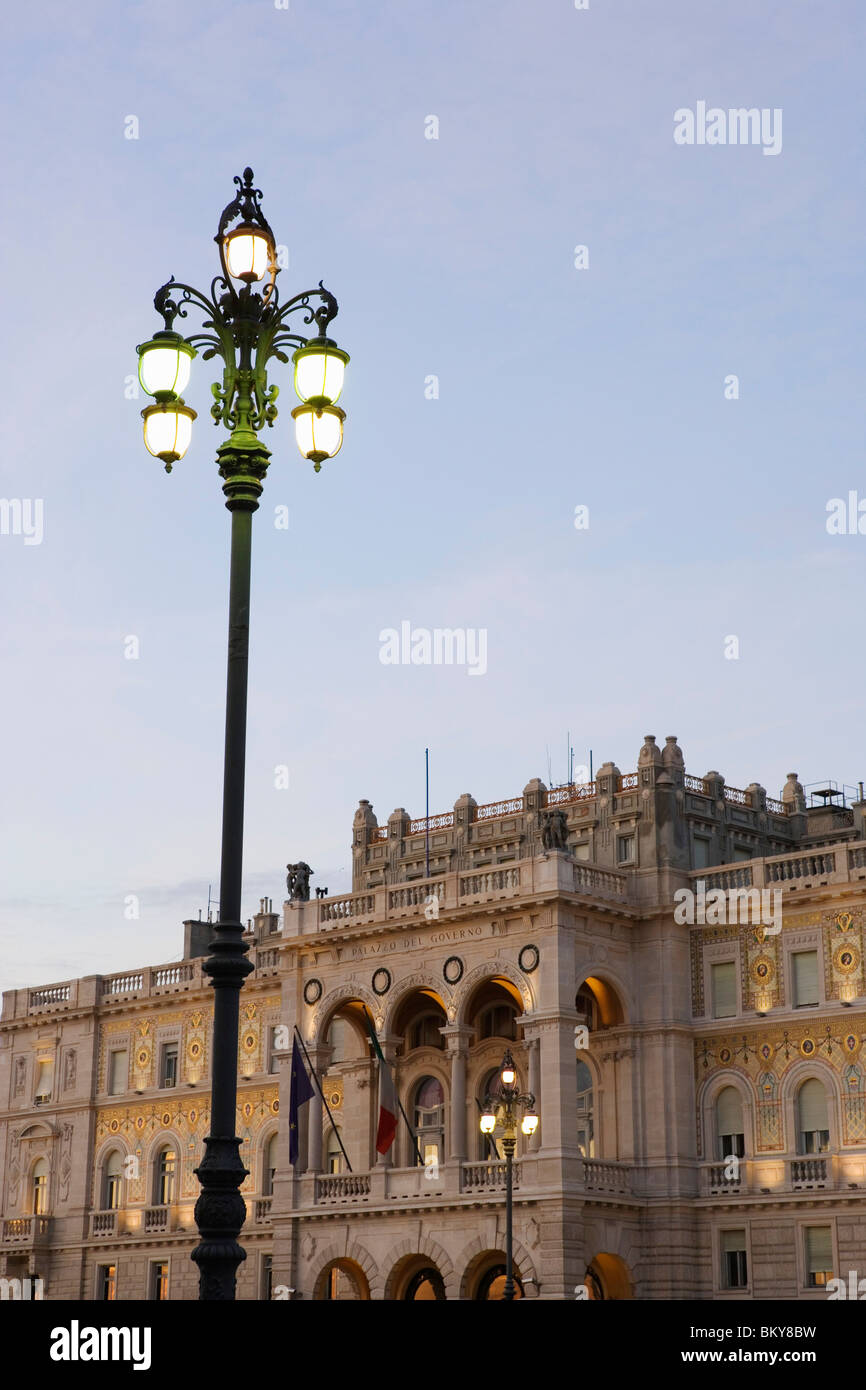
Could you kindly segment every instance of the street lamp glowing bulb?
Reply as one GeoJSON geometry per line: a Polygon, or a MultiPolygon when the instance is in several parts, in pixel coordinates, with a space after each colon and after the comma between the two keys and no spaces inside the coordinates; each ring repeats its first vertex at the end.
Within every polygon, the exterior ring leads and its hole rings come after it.
{"type": "Polygon", "coordinates": [[[530,1113],[524,1116],[521,1127],[524,1135],[530,1136],[535,1133],[538,1125],[538,1116],[530,1113]]]}
{"type": "Polygon", "coordinates": [[[182,458],[188,449],[191,439],[192,423],[197,414],[181,400],[156,403],[147,407],[141,412],[144,422],[144,441],[147,449],[152,455],[161,459],[166,464],[166,471],[171,471],[171,465],[182,458]]]}
{"type": "Polygon", "coordinates": [[[294,388],[303,402],[313,401],[317,404],[334,404],[338,399],[343,388],[345,369],[350,357],[330,339],[323,337],[310,341],[294,353],[292,359],[295,366],[294,388]]]}
{"type": "Polygon", "coordinates": [[[173,399],[181,395],[188,385],[195,349],[178,334],[170,331],[155,334],[153,339],[139,346],[139,378],[141,386],[148,395],[164,400],[173,399]]]}
{"type": "Polygon", "coordinates": [[[301,454],[314,462],[317,472],[323,460],[335,456],[342,446],[344,413],[338,406],[317,406],[307,403],[291,411],[296,425],[296,440],[301,454]]]}
{"type": "Polygon", "coordinates": [[[254,226],[247,224],[242,224],[225,236],[224,245],[226,264],[232,277],[251,283],[262,279],[271,259],[271,247],[269,239],[265,233],[254,226]]]}
{"type": "Polygon", "coordinates": [[[480,1128],[482,1133],[487,1134],[492,1134],[495,1128],[496,1120],[495,1114],[486,1112],[480,1116],[480,1128]]]}
{"type": "Polygon", "coordinates": [[[501,1080],[504,1086],[509,1087],[514,1085],[516,1077],[516,1073],[511,1067],[505,1066],[501,1072],[501,1080]]]}

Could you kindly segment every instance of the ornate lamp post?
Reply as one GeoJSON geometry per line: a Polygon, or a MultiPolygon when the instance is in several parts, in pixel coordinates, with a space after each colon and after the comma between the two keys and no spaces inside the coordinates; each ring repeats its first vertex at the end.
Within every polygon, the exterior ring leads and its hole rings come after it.
{"type": "Polygon", "coordinates": [[[234,181],[238,192],[220,216],[216,237],[221,265],[207,295],[172,278],[158,290],[153,302],[165,325],[139,348],[139,379],[154,402],[143,410],[145,447],[170,469],[187,451],[196,414],[182,399],[199,344],[203,359],[222,358],[222,382],[212,384],[214,422],[231,432],[216,452],[227,507],[232,514],[226,718],[219,919],[204,968],[214,987],[211,1134],[204,1140],[205,1155],[196,1171],[202,1188],[194,1211],[201,1239],[192,1256],[200,1271],[200,1300],[234,1300],[237,1267],[247,1256],[237,1240],[247,1212],[239,1190],[247,1174],[240,1158],[236,1124],[239,991],[252,967],[243,938],[241,896],[252,514],[257,508],[271,453],[257,435],[276,420],[279,385],[268,383],[267,365],[272,358],[287,366],[287,347],[294,347],[294,384],[302,403],[292,411],[299,448],[317,469],[341,448],[344,413],[337,405],[348,357],[326,333],[338,310],[337,300],[322,284],[279,305],[275,238],[260,208],[261,192],[253,186],[253,171],[247,167],[234,181]],[[172,325],[192,308],[200,312],[204,331],[183,337],[172,325]],[[311,339],[289,330],[289,316],[296,313],[319,330],[311,339]],[[252,287],[264,280],[261,294],[252,287]]]}
{"type": "Polygon", "coordinates": [[[502,1131],[501,1140],[506,1162],[506,1278],[503,1300],[513,1301],[515,1292],[513,1277],[513,1161],[517,1140],[517,1113],[519,1108],[525,1111],[521,1126],[522,1133],[530,1137],[538,1127],[538,1117],[535,1111],[535,1097],[530,1093],[521,1093],[517,1084],[516,1072],[510,1050],[507,1048],[498,1077],[498,1088],[494,1094],[488,1093],[484,1101],[484,1109],[480,1119],[480,1130],[486,1135],[493,1135],[498,1125],[502,1131]]]}

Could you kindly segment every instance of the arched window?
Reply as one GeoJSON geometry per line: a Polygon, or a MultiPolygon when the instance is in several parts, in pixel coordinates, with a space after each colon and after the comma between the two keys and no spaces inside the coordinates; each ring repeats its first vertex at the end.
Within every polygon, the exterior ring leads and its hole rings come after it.
{"type": "Polygon", "coordinates": [[[720,1091],[715,1103],[717,1148],[716,1157],[721,1161],[733,1156],[744,1157],[744,1131],[741,1094],[735,1087],[728,1085],[720,1091]]]}
{"type": "Polygon", "coordinates": [[[419,1015],[413,1020],[408,1029],[407,1036],[407,1051],[424,1046],[428,1046],[444,1050],[445,1042],[440,1030],[444,1020],[439,1013],[431,1011],[419,1015]]]}
{"type": "Polygon", "coordinates": [[[34,1165],[32,1172],[31,1202],[33,1215],[46,1215],[48,1204],[48,1164],[46,1158],[39,1158],[34,1165]]]}
{"type": "Polygon", "coordinates": [[[516,1041],[516,1020],[518,1011],[516,1006],[510,1003],[499,1002],[489,1005],[480,1011],[477,1022],[477,1040],[483,1040],[495,1037],[516,1041]]]}
{"type": "Polygon", "coordinates": [[[176,1155],[173,1149],[166,1147],[160,1151],[157,1160],[155,1178],[155,1204],[159,1206],[170,1205],[174,1199],[176,1163],[176,1155]]]}
{"type": "Polygon", "coordinates": [[[415,1165],[419,1162],[417,1149],[421,1151],[421,1160],[425,1166],[444,1163],[444,1093],[442,1085],[437,1079],[428,1076],[422,1079],[416,1086],[414,1104],[414,1132],[417,1142],[417,1148],[413,1158],[415,1165]]]}
{"type": "Polygon", "coordinates": [[[586,1062],[577,1060],[577,1139],[580,1155],[585,1160],[595,1158],[593,1084],[592,1074],[586,1062]]]}
{"type": "Polygon", "coordinates": [[[579,1022],[591,1032],[596,1030],[598,1025],[598,1008],[596,998],[588,985],[583,984],[578,991],[575,1003],[576,1010],[578,1014],[579,1022]]]}
{"type": "Polygon", "coordinates": [[[118,1210],[121,1205],[122,1175],[122,1154],[117,1150],[113,1150],[105,1163],[102,1200],[103,1210],[118,1210]]]}
{"type": "Polygon", "coordinates": [[[823,1082],[816,1078],[810,1078],[801,1085],[797,1097],[797,1151],[801,1154],[823,1153],[829,1150],[829,1129],[827,1095],[823,1082]]]}
{"type": "Polygon", "coordinates": [[[265,1152],[262,1193],[267,1196],[273,1195],[273,1187],[278,1165],[278,1134],[274,1133],[267,1144],[265,1152]]]}
{"type": "MultiPolygon", "coordinates": [[[[480,1125],[476,1125],[479,1144],[478,1152],[479,1158],[483,1161],[491,1161],[503,1160],[505,1156],[500,1136],[492,1135],[485,1135],[480,1130],[480,1125]]],[[[478,1093],[478,1113],[480,1117],[488,1096],[495,1100],[501,1089],[500,1070],[499,1066],[486,1074],[478,1093]]]]}
{"type": "Polygon", "coordinates": [[[344,1160],[336,1130],[332,1128],[329,1132],[326,1151],[326,1172],[333,1174],[340,1174],[343,1170],[344,1160]]]}

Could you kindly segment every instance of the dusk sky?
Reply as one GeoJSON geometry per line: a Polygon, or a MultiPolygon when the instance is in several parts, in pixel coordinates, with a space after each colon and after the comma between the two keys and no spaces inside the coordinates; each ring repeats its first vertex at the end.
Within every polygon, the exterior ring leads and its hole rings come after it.
{"type": "Polygon", "coordinates": [[[645,732],[678,736],[690,774],[717,769],[737,788],[757,780],[775,797],[792,769],[806,782],[866,779],[863,727],[866,471],[863,466],[863,5],[855,0],[701,3],[690,0],[533,0],[291,0],[284,10],[269,0],[87,0],[78,6],[25,6],[7,14],[4,114],[6,410],[0,496],[42,516],[41,534],[1,533],[4,719],[0,987],[10,989],[179,959],[183,922],[218,894],[230,522],[213,454],[225,434],[209,418],[215,364],[196,357],[186,399],[198,412],[191,448],[169,477],[143,447],[134,348],[161,326],[151,299],[170,274],[207,290],[220,265],[213,236],[237,174],[249,163],[288,265],[278,278],[283,299],[322,280],[341,303],[331,332],[349,353],[344,448],[318,475],[294,445],[291,370],[272,363],[280,390],[269,477],[254,521],[244,918],[265,894],[283,903],[286,861],[306,859],[332,894],[350,890],[352,813],[366,796],[383,824],[396,806],[424,815],[424,746],[430,746],[430,811],[445,811],[467,790],[481,803],[519,794],[532,776],[565,781],[568,731],[578,764],[611,760],[633,772],[645,732]],[[486,668],[382,663],[380,633],[403,624],[486,633],[486,668]],[[755,108],[773,118],[778,145],[675,141],[675,113],[755,108]],[[829,534],[828,503],[863,499],[862,534],[829,534]]]}

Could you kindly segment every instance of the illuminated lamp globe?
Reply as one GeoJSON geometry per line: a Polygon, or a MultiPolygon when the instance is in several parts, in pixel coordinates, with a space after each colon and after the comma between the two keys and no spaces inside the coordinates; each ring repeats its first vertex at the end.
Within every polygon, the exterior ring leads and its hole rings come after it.
{"type": "Polygon", "coordinates": [[[185,390],[190,378],[192,360],[196,354],[195,350],[180,334],[167,330],[156,333],[152,339],[138,347],[139,361],[139,380],[144,392],[160,401],[175,400],[185,390]]]}
{"type": "Polygon", "coordinates": [[[535,1133],[538,1125],[538,1116],[532,1113],[528,1113],[523,1118],[521,1126],[523,1134],[529,1136],[535,1133]]]}
{"type": "Polygon", "coordinates": [[[252,224],[242,223],[227,234],[224,239],[224,249],[226,264],[230,274],[234,278],[242,280],[249,284],[262,279],[271,261],[271,240],[265,232],[252,224]]]}
{"type": "Polygon", "coordinates": [[[338,407],[308,402],[295,408],[291,413],[295,421],[297,445],[302,455],[314,462],[315,470],[319,471],[323,461],[336,455],[342,447],[345,412],[338,407]]]}
{"type": "Polygon", "coordinates": [[[148,406],[141,412],[144,422],[144,443],[150,454],[163,460],[167,472],[171,471],[172,464],[178,461],[185,455],[191,440],[192,423],[197,413],[179,399],[175,401],[164,401],[148,406]]]}
{"type": "Polygon", "coordinates": [[[486,1112],[480,1116],[480,1129],[483,1134],[492,1134],[495,1128],[496,1122],[496,1117],[494,1113],[486,1112]]]}
{"type": "Polygon", "coordinates": [[[311,340],[293,354],[295,391],[302,402],[312,401],[316,404],[335,404],[343,389],[345,368],[350,358],[346,352],[338,348],[333,340],[323,336],[311,340]]]}

